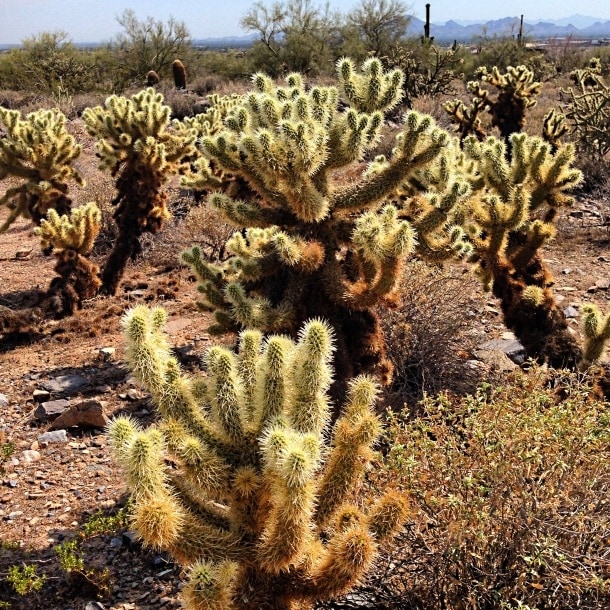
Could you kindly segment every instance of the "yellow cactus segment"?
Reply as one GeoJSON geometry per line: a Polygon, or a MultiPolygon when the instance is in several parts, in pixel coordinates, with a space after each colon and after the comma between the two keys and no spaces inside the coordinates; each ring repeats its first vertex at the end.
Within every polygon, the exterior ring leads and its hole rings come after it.
{"type": "Polygon", "coordinates": [[[187,583],[183,591],[184,598],[191,610],[226,610],[232,607],[231,601],[233,584],[237,574],[237,564],[227,561],[217,564],[205,561],[197,561],[189,570],[187,583]]]}

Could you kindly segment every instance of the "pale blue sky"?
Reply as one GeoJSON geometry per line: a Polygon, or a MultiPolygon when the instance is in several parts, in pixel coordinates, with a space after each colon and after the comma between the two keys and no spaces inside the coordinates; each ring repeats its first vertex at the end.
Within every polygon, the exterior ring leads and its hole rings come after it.
{"type": "MultiPolygon", "coordinates": [[[[108,41],[121,30],[115,18],[127,8],[133,9],[140,20],[148,16],[165,21],[172,15],[175,19],[186,23],[193,38],[215,37],[246,34],[239,28],[239,21],[252,4],[252,0],[106,0],[101,1],[79,0],[0,0],[0,44],[18,43],[26,37],[45,31],[65,30],[74,42],[87,42],[108,41]]],[[[526,19],[532,21],[544,18],[562,18],[578,13],[610,21],[610,0],[588,0],[582,4],[569,0],[505,0],[498,2],[487,0],[430,0],[432,22],[443,23],[448,20],[455,19],[485,21],[524,14],[526,19]]],[[[359,0],[330,0],[330,6],[344,13],[359,3],[359,0]]],[[[411,13],[423,20],[426,0],[406,1],[412,9],[411,13]]],[[[313,0],[314,5],[321,5],[323,0],[313,0]]],[[[265,5],[271,5],[274,0],[264,0],[265,5]]]]}

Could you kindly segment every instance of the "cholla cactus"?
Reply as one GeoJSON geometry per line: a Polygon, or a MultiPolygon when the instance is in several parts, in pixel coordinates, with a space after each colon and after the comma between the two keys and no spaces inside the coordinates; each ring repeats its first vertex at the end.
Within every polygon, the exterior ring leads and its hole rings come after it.
{"type": "Polygon", "coordinates": [[[332,335],[326,323],[314,320],[304,326],[296,343],[281,335],[264,339],[259,331],[243,331],[237,355],[221,347],[212,347],[207,356],[208,378],[194,380],[183,376],[162,331],[166,312],[141,306],[127,313],[123,321],[130,369],[151,393],[161,418],[157,428],[142,431],[130,418],[120,417],[111,422],[109,432],[114,454],[124,469],[134,500],[133,525],[145,544],[167,551],[188,570],[189,580],[183,592],[188,609],[293,610],[311,608],[314,602],[345,592],[371,566],[377,546],[393,536],[407,517],[407,504],[403,495],[391,489],[374,501],[356,503],[355,492],[382,426],[373,411],[378,387],[369,379],[361,376],[351,381],[343,413],[329,437],[327,428],[331,410],[327,391],[331,381],[332,335]]]}
{"type": "Polygon", "coordinates": [[[514,133],[510,139],[513,154],[509,161],[504,142],[492,138],[480,143],[473,136],[464,142],[464,158],[455,162],[470,170],[472,194],[463,213],[463,225],[473,246],[472,260],[478,262],[478,271],[485,285],[492,288],[494,295],[500,299],[506,325],[513,330],[522,343],[528,355],[547,361],[554,366],[575,366],[581,358],[581,351],[553,297],[551,274],[539,251],[543,244],[555,235],[554,219],[559,209],[574,202],[568,192],[582,181],[581,172],[573,168],[574,148],[569,144],[553,155],[550,145],[539,138],[514,133]]]}
{"type": "Polygon", "coordinates": [[[571,87],[566,91],[561,91],[570,97],[565,113],[572,126],[572,132],[576,138],[579,148],[589,155],[603,159],[610,150],[610,87],[602,76],[599,59],[595,58],[588,69],[574,71],[571,75],[577,83],[577,90],[571,87]]]}
{"type": "Polygon", "coordinates": [[[7,218],[0,228],[0,233],[6,230],[17,217],[21,216],[32,219],[37,225],[51,208],[62,214],[69,213],[72,203],[67,194],[70,180],[83,185],[83,180],[73,163],[80,156],[81,148],[66,128],[66,118],[59,110],[41,110],[28,114],[25,119],[21,118],[21,112],[0,107],[0,123],[5,133],[0,138],[0,180],[13,176],[21,183],[16,186],[9,188],[0,199],[0,206],[6,206],[11,210],[7,218]]]}
{"type": "Polygon", "coordinates": [[[82,207],[74,209],[69,217],[65,215],[60,216],[54,209],[48,210],[47,219],[42,220],[40,226],[34,230],[40,238],[43,249],[51,248],[57,260],[55,270],[60,277],[53,280],[47,294],[48,300],[45,309],[54,311],[59,315],[71,314],[80,307],[83,300],[94,296],[101,284],[99,277],[99,267],[88,259],[96,237],[101,227],[101,212],[93,201],[82,207]]]}
{"type": "Polygon", "coordinates": [[[498,68],[494,66],[490,74],[485,67],[478,68],[477,73],[482,81],[472,81],[468,83],[467,88],[474,96],[470,109],[460,101],[448,102],[444,106],[452,121],[457,124],[462,140],[468,135],[476,135],[479,140],[483,139],[484,133],[481,128],[478,116],[482,110],[486,110],[490,113],[492,126],[498,127],[501,136],[510,150],[510,139],[511,134],[523,131],[525,123],[525,110],[537,104],[536,98],[541,88],[541,83],[535,82],[533,73],[525,65],[515,67],[509,66],[506,73],[501,74],[498,68]],[[495,99],[490,98],[492,91],[481,84],[491,85],[498,91],[495,99]]]}
{"type": "MultiPolygon", "coordinates": [[[[368,59],[359,72],[348,58],[338,61],[339,87],[305,87],[300,74],[288,75],[285,86],[277,86],[263,74],[253,76],[254,89],[237,101],[224,118],[223,130],[201,140],[208,163],[246,182],[255,195],[241,200],[222,192],[213,193],[208,201],[242,231],[235,233],[227,246],[232,256],[222,267],[209,264],[196,247],[182,255],[201,282],[202,306],[215,311],[217,332],[254,326],[266,332],[287,332],[294,337],[305,320],[316,316],[327,319],[336,332],[337,356],[335,365],[339,382],[361,373],[379,373],[386,382],[392,373],[373,306],[390,296],[402,265],[415,246],[413,226],[403,217],[398,204],[389,202],[398,187],[437,163],[451,139],[431,118],[409,112],[391,158],[369,171],[360,164],[360,177],[344,189],[338,185],[337,172],[362,160],[364,154],[376,146],[386,113],[400,101],[403,75],[398,69],[385,74],[378,59],[368,59]],[[350,105],[343,113],[338,109],[339,89],[350,105]]],[[[429,230],[439,230],[442,223],[429,222],[429,230]]],[[[213,172],[200,167],[203,178],[213,172]]],[[[468,186],[454,195],[465,197],[468,186]]]]}
{"type": "Polygon", "coordinates": [[[190,129],[170,129],[170,108],[163,104],[163,96],[149,88],[128,99],[114,95],[106,99],[105,105],[86,109],[83,116],[89,133],[99,139],[96,145],[97,155],[101,158],[100,168],[110,171],[117,179],[116,187],[118,192],[112,203],[117,206],[114,215],[119,231],[114,248],[105,265],[102,276],[104,290],[114,295],[129,258],[137,255],[140,250],[139,238],[144,232],[157,233],[170,215],[166,205],[168,197],[163,187],[174,174],[185,171],[188,167],[188,159],[195,154],[194,144],[195,134],[190,129]]]}
{"type": "Polygon", "coordinates": [[[580,364],[580,368],[586,368],[600,359],[603,355],[606,346],[610,338],[610,312],[605,317],[596,305],[592,304],[587,304],[582,307],[582,318],[581,325],[584,336],[583,358],[580,364]]]}

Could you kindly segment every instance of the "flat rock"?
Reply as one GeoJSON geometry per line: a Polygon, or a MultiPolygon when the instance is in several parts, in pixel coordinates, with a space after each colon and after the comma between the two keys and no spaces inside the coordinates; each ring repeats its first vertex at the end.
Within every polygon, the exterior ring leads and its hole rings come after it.
{"type": "Polygon", "coordinates": [[[97,400],[88,400],[86,401],[72,405],[56,418],[51,425],[51,429],[69,428],[75,426],[83,428],[103,428],[108,424],[108,419],[104,413],[103,406],[101,402],[97,400]]]}
{"type": "Polygon", "coordinates": [[[25,450],[21,452],[22,460],[27,464],[28,464],[41,460],[41,455],[39,451],[35,450],[25,450]]]}
{"type": "Polygon", "coordinates": [[[89,382],[87,378],[79,375],[72,375],[61,375],[49,380],[42,382],[42,387],[52,393],[63,394],[69,394],[78,390],[88,385],[89,382]]]}
{"type": "Polygon", "coordinates": [[[5,394],[1,394],[0,392],[0,408],[8,406],[9,402],[8,398],[5,394]]]}
{"type": "Polygon", "coordinates": [[[43,402],[38,406],[34,412],[34,417],[40,421],[45,422],[54,420],[64,413],[70,406],[70,401],[66,399],[60,399],[56,400],[43,402]]]}
{"type": "Polygon", "coordinates": [[[501,338],[499,339],[495,339],[485,342],[477,347],[479,351],[499,351],[503,353],[516,364],[522,364],[525,359],[525,351],[520,342],[516,339],[508,339],[501,338]]]}
{"type": "Polygon", "coordinates": [[[179,317],[170,320],[166,323],[165,328],[166,332],[170,335],[174,334],[178,332],[191,325],[193,321],[192,319],[183,317],[179,317]]]}
{"type": "Polygon", "coordinates": [[[564,308],[563,312],[566,318],[570,319],[577,318],[580,316],[578,309],[572,306],[571,306],[564,308]]]}
{"type": "Polygon", "coordinates": [[[45,442],[48,443],[67,443],[67,431],[64,429],[60,430],[55,430],[46,432],[40,435],[37,439],[39,443],[45,442]]]}

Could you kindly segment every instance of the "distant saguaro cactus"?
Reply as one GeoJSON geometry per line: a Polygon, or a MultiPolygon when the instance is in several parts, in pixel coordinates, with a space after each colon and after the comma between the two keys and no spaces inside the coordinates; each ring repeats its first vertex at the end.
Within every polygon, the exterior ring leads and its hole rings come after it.
{"type": "Polygon", "coordinates": [[[172,63],[172,69],[175,87],[182,90],[186,89],[186,70],[184,65],[181,60],[177,59],[172,63]]]}
{"type": "Polygon", "coordinates": [[[147,73],[146,78],[146,83],[148,87],[152,87],[156,85],[160,82],[160,78],[157,72],[153,70],[151,70],[147,73]]]}
{"type": "Polygon", "coordinates": [[[189,573],[183,596],[189,609],[246,610],[309,610],[316,602],[345,592],[371,567],[378,545],[391,538],[402,526],[409,512],[406,497],[396,490],[356,493],[382,426],[373,409],[378,390],[374,381],[361,375],[350,382],[342,417],[328,430],[331,408],[327,391],[332,378],[330,359],[333,349],[332,333],[325,323],[316,319],[305,324],[296,343],[284,336],[263,337],[259,331],[243,331],[238,354],[213,346],[207,356],[208,377],[194,380],[182,375],[162,330],[166,316],[164,310],[140,306],[128,312],[123,320],[129,366],[138,380],[150,391],[160,417],[158,428],[143,430],[129,417],[119,417],[110,424],[109,435],[115,457],[124,469],[134,502],[133,527],[147,546],[168,551],[189,573]]]}

